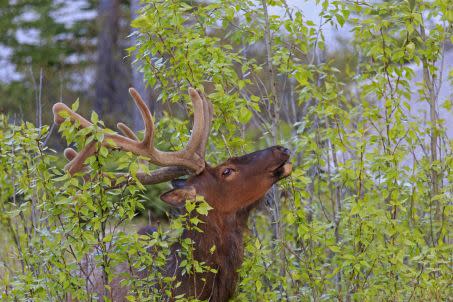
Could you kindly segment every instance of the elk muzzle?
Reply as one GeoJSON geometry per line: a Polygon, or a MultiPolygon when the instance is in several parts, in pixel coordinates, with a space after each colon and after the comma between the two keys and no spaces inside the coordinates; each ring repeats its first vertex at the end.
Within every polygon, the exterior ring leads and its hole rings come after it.
{"type": "Polygon", "coordinates": [[[280,146],[275,146],[271,148],[277,163],[272,166],[271,167],[270,171],[274,177],[276,182],[290,175],[292,171],[292,165],[289,161],[291,153],[292,152],[288,149],[284,147],[280,146]]]}

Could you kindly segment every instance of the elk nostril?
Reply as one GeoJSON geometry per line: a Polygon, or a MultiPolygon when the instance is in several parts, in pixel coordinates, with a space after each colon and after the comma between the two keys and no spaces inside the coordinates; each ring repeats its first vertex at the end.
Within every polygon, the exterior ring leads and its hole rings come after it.
{"type": "Polygon", "coordinates": [[[291,151],[287,148],[282,148],[281,151],[286,154],[289,155],[291,154],[291,151]]]}
{"type": "Polygon", "coordinates": [[[290,155],[291,153],[291,151],[287,148],[280,146],[276,146],[275,149],[287,155],[290,155]]]}

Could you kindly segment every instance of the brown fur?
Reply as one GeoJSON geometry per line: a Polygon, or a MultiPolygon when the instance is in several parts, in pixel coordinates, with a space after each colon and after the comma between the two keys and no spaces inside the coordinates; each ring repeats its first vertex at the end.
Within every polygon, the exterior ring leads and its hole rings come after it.
{"type": "MultiPolygon", "coordinates": [[[[173,205],[183,205],[186,199],[193,198],[194,194],[201,195],[213,208],[207,215],[199,217],[206,223],[201,224],[202,233],[194,231],[185,230],[183,236],[191,238],[195,244],[194,258],[207,264],[211,267],[216,269],[218,273],[208,273],[189,275],[182,275],[178,264],[182,260],[176,255],[180,245],[172,245],[172,255],[168,262],[166,275],[176,275],[176,280],[182,284],[173,290],[172,296],[183,294],[187,297],[195,297],[201,300],[208,300],[214,302],[228,301],[234,294],[238,278],[237,271],[243,262],[243,234],[246,228],[250,212],[275,182],[291,174],[291,166],[287,161],[289,157],[289,150],[276,146],[240,157],[231,158],[224,163],[216,167],[207,166],[201,174],[193,176],[184,182],[178,182],[176,188],[162,195],[163,200],[173,205]],[[213,254],[209,251],[214,244],[216,248],[213,254]],[[206,282],[201,281],[204,277],[206,282]]],[[[113,301],[125,301],[124,297],[127,291],[119,286],[118,280],[114,280],[111,285],[113,301]]]]}

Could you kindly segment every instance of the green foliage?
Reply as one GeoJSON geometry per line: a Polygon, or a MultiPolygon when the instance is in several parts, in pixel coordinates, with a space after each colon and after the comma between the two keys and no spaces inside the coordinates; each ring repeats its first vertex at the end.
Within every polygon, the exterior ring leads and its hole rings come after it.
{"type": "Polygon", "coordinates": [[[137,30],[139,45],[135,48],[145,63],[143,71],[150,85],[161,87],[161,100],[178,100],[188,85],[204,90],[214,103],[216,118],[211,144],[214,150],[249,150],[257,138],[250,129],[247,136],[240,125],[251,121],[262,130],[268,141],[292,145],[295,152],[296,168],[290,181],[284,185],[287,197],[270,206],[270,218],[259,212],[251,223],[255,232],[248,240],[237,301],[315,300],[444,300],[449,296],[451,239],[446,231],[451,225],[451,137],[447,137],[441,120],[435,112],[443,100],[437,99],[435,91],[442,73],[439,64],[446,44],[451,43],[451,5],[442,1],[426,2],[387,1],[371,5],[359,2],[322,1],[322,26],[304,18],[303,12],[289,8],[283,1],[231,1],[192,5],[182,1],[150,1],[133,25],[137,30]],[[348,23],[354,35],[351,45],[356,60],[339,71],[336,60],[322,62],[321,55],[328,50],[322,28],[326,23],[341,27],[348,23]],[[434,112],[427,121],[413,113],[414,102],[425,103],[434,112]],[[414,92],[414,67],[422,69],[424,76],[414,92]],[[268,6],[280,6],[286,15],[269,15],[268,6]],[[287,122],[291,132],[285,131],[287,122]]]}
{"type": "MultiPolygon", "coordinates": [[[[131,231],[127,229],[138,209],[142,208],[141,193],[144,186],[134,181],[117,188],[112,188],[113,181],[117,182],[129,181],[125,178],[113,178],[113,173],[106,171],[106,164],[117,155],[108,153],[99,143],[95,155],[86,160],[92,170],[85,176],[91,181],[71,177],[55,166],[56,158],[43,144],[48,128],[36,129],[31,123],[9,124],[7,118],[1,115],[0,142],[1,157],[0,227],[7,243],[0,253],[0,275],[2,279],[1,301],[31,300],[36,301],[63,301],[69,298],[86,301],[96,298],[100,292],[106,300],[112,299],[109,286],[96,288],[96,279],[101,280],[101,284],[115,284],[129,287],[129,301],[161,301],[162,297],[170,295],[169,288],[178,286],[174,276],[163,275],[172,243],[180,243],[183,262],[181,266],[189,274],[212,269],[193,259],[194,242],[182,236],[183,229],[198,229],[197,225],[202,222],[197,215],[207,215],[210,208],[206,201],[200,200],[186,203],[187,213],[174,219],[171,226],[148,235],[137,235],[135,230],[131,231]],[[115,280],[126,274],[131,276],[120,282],[115,280]],[[143,278],[143,270],[149,270],[150,274],[143,278]]],[[[91,116],[93,126],[79,131],[68,120],[62,124],[60,131],[71,142],[83,146],[92,141],[101,142],[105,131],[98,127],[103,123],[97,120],[97,114],[91,116]]],[[[115,159],[120,162],[120,167],[126,163],[132,174],[138,169],[137,159],[132,158],[129,153],[115,159]]],[[[183,296],[177,301],[187,301],[183,296]]]]}
{"type": "MultiPolygon", "coordinates": [[[[304,17],[303,12],[288,7],[284,1],[245,1],[227,0],[195,5],[182,1],[150,1],[146,4],[133,24],[139,44],[135,47],[148,83],[160,90],[159,100],[188,103],[186,89],[190,85],[205,92],[214,104],[215,120],[208,150],[210,160],[218,162],[223,158],[276,142],[293,149],[294,170],[291,177],[272,191],[265,211],[257,211],[249,223],[251,232],[246,238],[245,255],[235,301],[447,301],[453,294],[451,287],[452,223],[453,144],[437,111],[441,109],[451,113],[451,101],[437,98],[443,72],[441,64],[444,51],[452,42],[452,7],[448,1],[386,1],[377,3],[320,1],[322,22],[320,26],[304,17]],[[349,50],[355,58],[351,64],[328,59],[328,46],[323,34],[325,24],[351,27],[353,35],[349,50]],[[422,104],[427,108],[427,118],[414,113],[414,106],[422,104]],[[286,11],[284,15],[270,15],[270,6],[277,6],[286,11]],[[421,80],[414,77],[417,68],[422,72],[421,80]]],[[[132,267],[131,275],[148,268],[151,273],[147,278],[128,278],[122,281],[130,286],[129,301],[159,301],[175,280],[162,274],[170,244],[180,242],[186,261],[180,264],[187,273],[212,269],[192,259],[194,243],[180,236],[183,229],[196,229],[200,221],[193,213],[206,214],[209,209],[203,201],[186,203],[186,213],[150,236],[139,236],[125,228],[143,204],[142,186],[133,180],[127,186],[111,189],[111,171],[117,169],[136,172],[140,165],[138,159],[129,154],[110,154],[99,145],[95,156],[88,158],[91,182],[70,177],[54,166],[57,159],[42,144],[47,129],[36,129],[29,124],[11,125],[3,117],[0,132],[1,167],[0,214],[3,231],[11,242],[1,255],[2,299],[62,300],[68,294],[81,300],[90,298],[84,276],[79,273],[88,254],[101,269],[105,280],[112,280],[117,265],[127,263],[132,267]],[[119,164],[111,166],[112,155],[119,164]]],[[[176,150],[187,141],[188,124],[165,115],[158,126],[159,147],[176,150]]],[[[105,132],[97,116],[92,115],[94,126],[80,132],[66,122],[60,129],[66,138],[80,147],[91,141],[100,142],[105,132]]]]}

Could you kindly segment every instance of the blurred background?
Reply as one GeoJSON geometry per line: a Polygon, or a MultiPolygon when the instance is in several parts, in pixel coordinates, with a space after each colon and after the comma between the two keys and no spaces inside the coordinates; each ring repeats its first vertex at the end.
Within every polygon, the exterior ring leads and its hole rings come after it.
{"type": "Polygon", "coordinates": [[[126,50],[133,42],[128,37],[131,32],[130,23],[136,1],[105,0],[101,1],[56,1],[50,0],[20,1],[2,1],[0,10],[1,18],[0,58],[2,66],[0,73],[1,91],[0,112],[38,123],[37,112],[42,110],[42,123],[51,124],[51,105],[58,101],[72,102],[80,97],[83,110],[96,108],[103,116],[119,112],[127,118],[131,118],[128,100],[127,88],[132,85],[140,87],[143,80],[133,77],[131,62],[126,50]],[[36,109],[39,104],[41,109],[36,109]]]}

